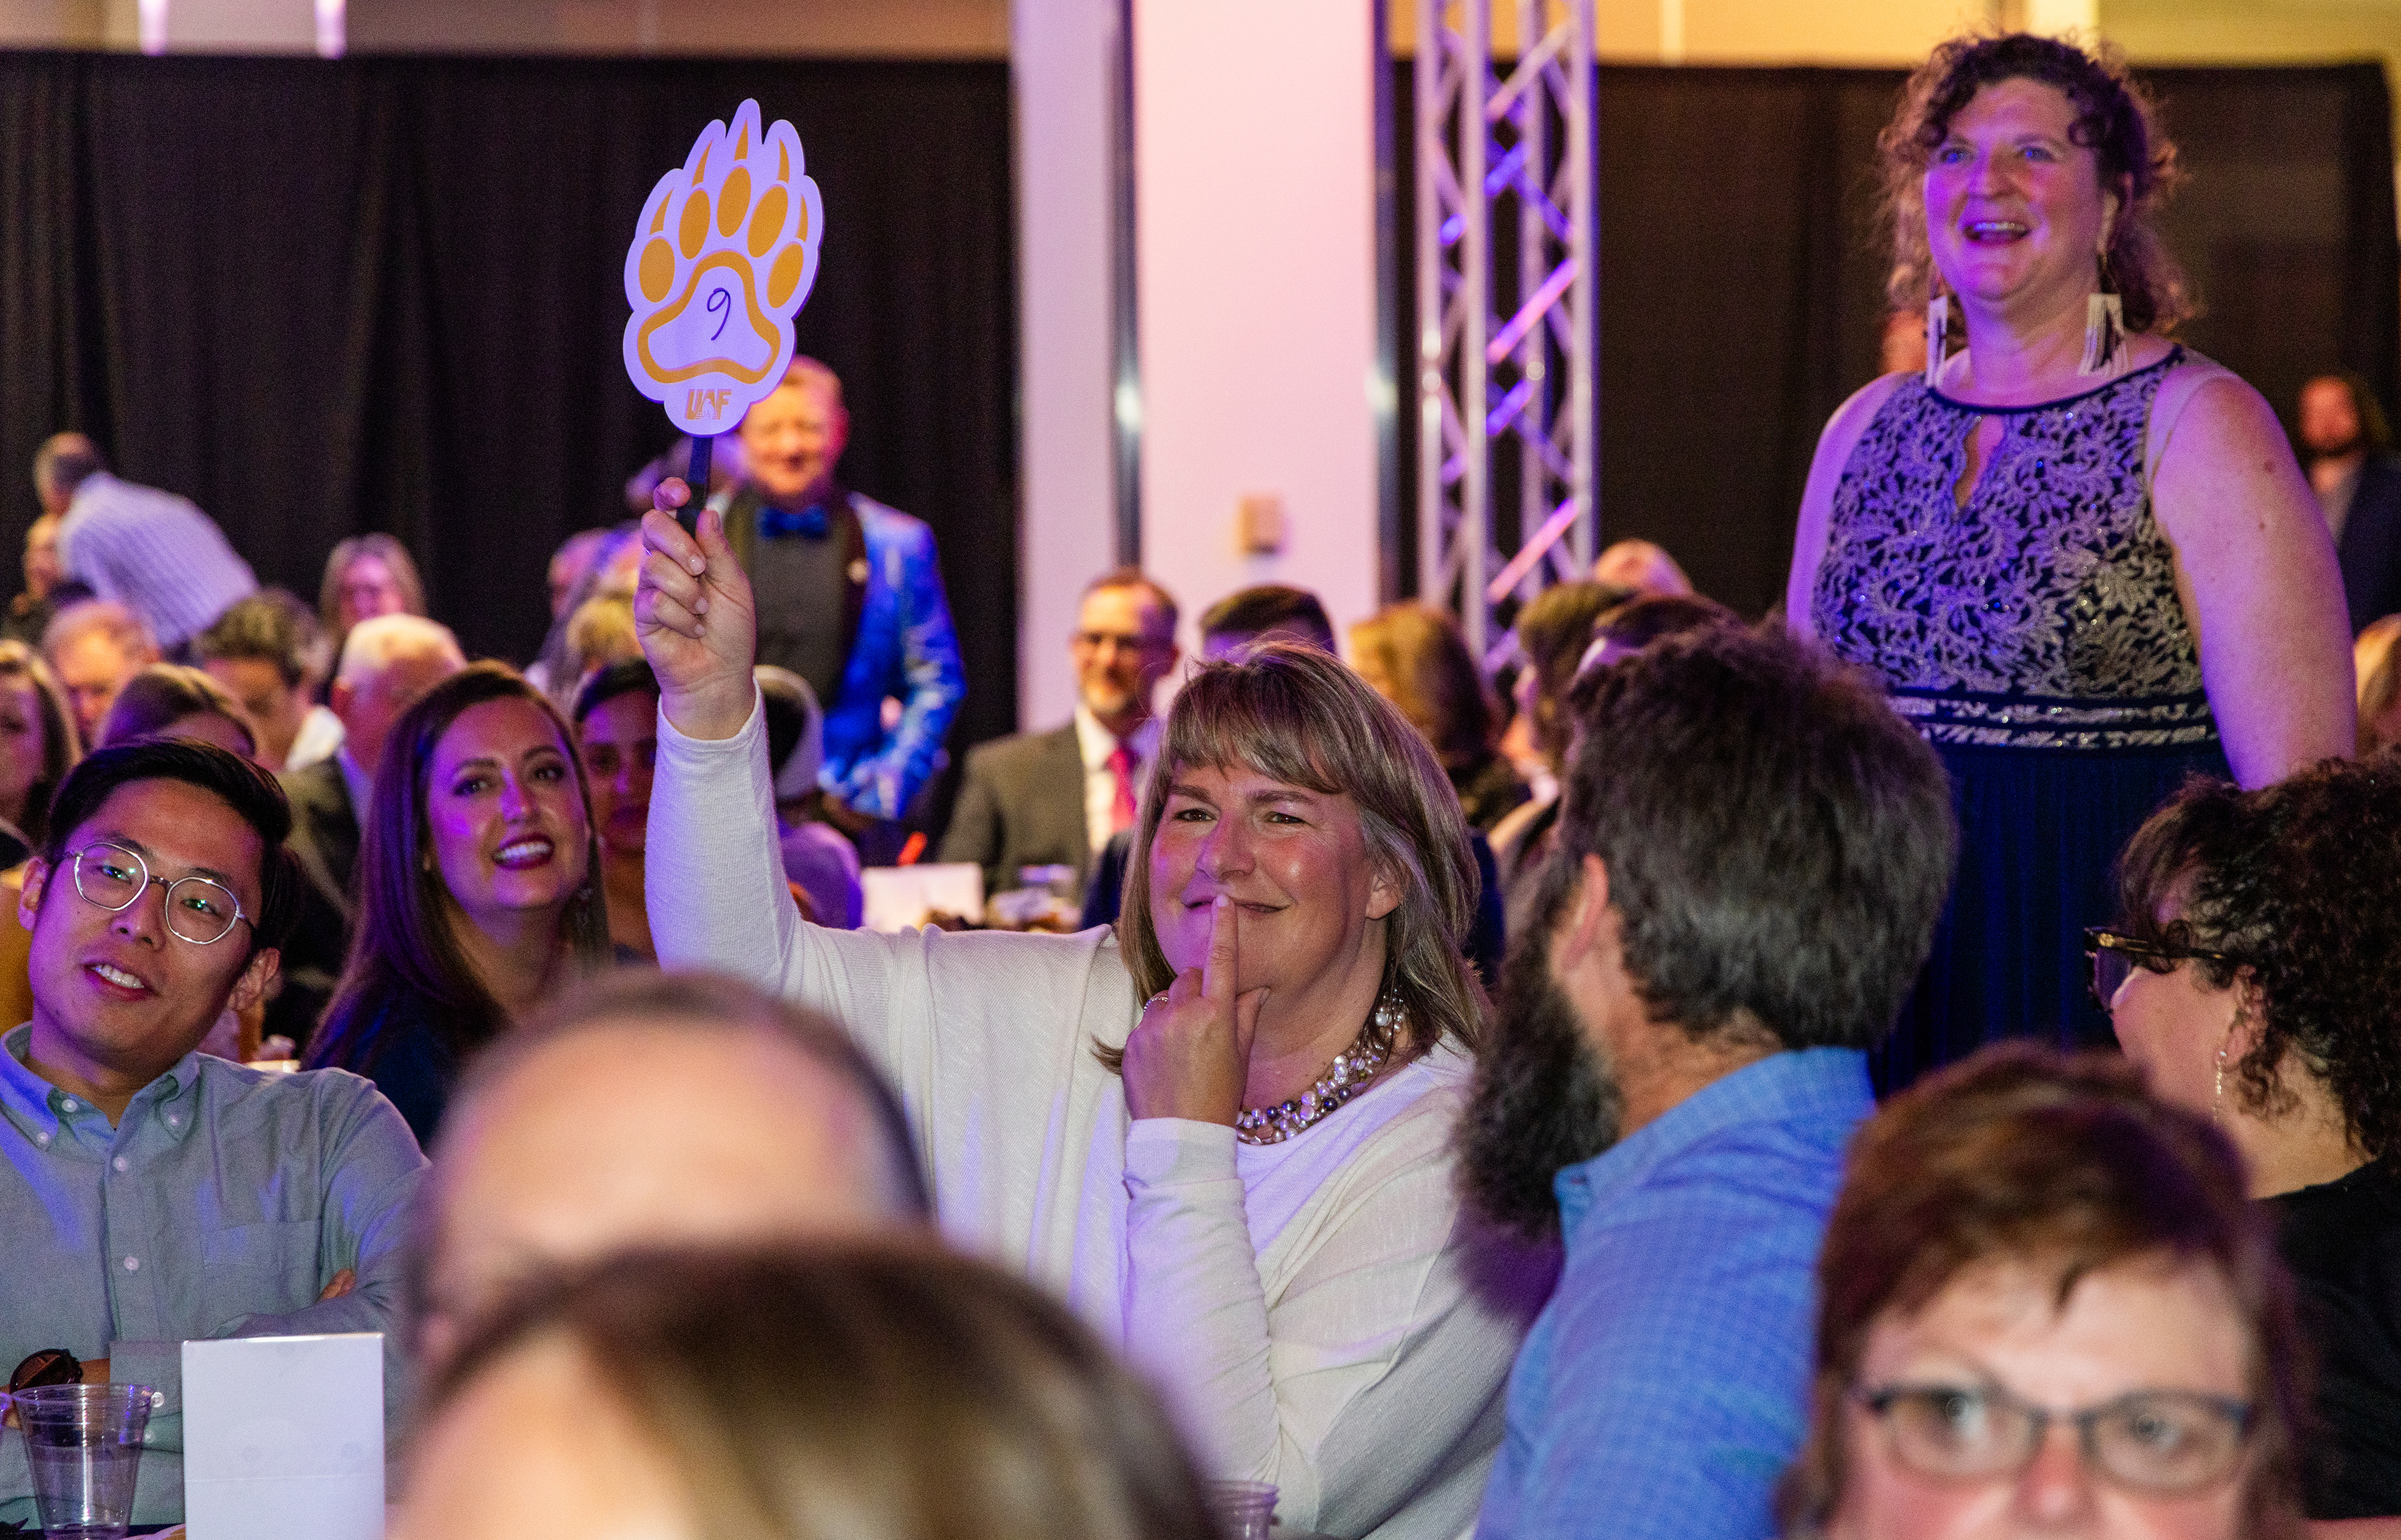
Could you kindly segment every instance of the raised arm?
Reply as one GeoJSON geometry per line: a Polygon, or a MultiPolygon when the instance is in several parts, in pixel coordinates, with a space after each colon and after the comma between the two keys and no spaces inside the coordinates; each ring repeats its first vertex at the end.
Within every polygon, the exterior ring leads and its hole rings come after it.
{"type": "Polygon", "coordinates": [[[672,512],[689,501],[689,489],[679,478],[664,479],[653,492],[653,508],[642,518],[643,557],[634,605],[637,634],[659,681],[664,719],[692,739],[731,739],[750,715],[757,689],[752,672],[756,647],[756,609],[750,583],[725,535],[720,513],[704,506],[697,519],[697,538],[682,529],[672,512]]]}
{"type": "Polygon", "coordinates": [[[667,512],[686,500],[682,482],[663,482],[642,526],[646,551],[635,603],[638,631],[662,687],[658,759],[648,824],[645,889],[653,939],[663,966],[718,969],[827,1011],[842,1021],[889,1070],[895,1061],[894,1038],[906,1025],[878,1003],[888,997],[895,944],[890,938],[826,929],[804,923],[784,877],[760,694],[751,672],[756,630],[750,585],[713,509],[700,513],[695,541],[667,512]]]}
{"type": "Polygon", "coordinates": [[[2234,775],[2246,787],[2263,786],[2326,757],[2351,753],[2355,746],[2355,698],[2346,608],[2331,537],[2271,407],[2256,391],[2230,373],[2209,367],[2163,385],[2155,406],[2150,446],[2154,516],[2175,554],[2179,596],[2199,647],[2204,683],[2234,775]]]}

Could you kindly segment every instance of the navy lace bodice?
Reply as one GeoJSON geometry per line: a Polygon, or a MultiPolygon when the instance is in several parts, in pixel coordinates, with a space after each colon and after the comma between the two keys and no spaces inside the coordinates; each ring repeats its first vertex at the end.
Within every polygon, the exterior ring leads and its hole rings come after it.
{"type": "Polygon", "coordinates": [[[2152,516],[2143,458],[2152,401],[2170,368],[2185,355],[2181,351],[2079,397],[2029,408],[1976,407],[1948,399],[1914,376],[1893,390],[1852,451],[1833,497],[1829,541],[1810,598],[1815,630],[1840,655],[1878,676],[1896,706],[1936,743],[2077,749],[2161,747],[2216,740],[2193,639],[2176,597],[2174,556],[2152,516]],[[2005,432],[1963,506],[1955,492],[1967,467],[1969,435],[1987,415],[2002,419],[2005,432]]]}

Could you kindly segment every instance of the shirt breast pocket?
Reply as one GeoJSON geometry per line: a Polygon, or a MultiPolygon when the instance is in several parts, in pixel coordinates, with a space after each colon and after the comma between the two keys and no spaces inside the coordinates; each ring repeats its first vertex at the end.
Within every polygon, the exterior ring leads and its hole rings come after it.
{"type": "Polygon", "coordinates": [[[318,1281],[319,1225],[314,1221],[276,1221],[213,1228],[203,1235],[204,1288],[234,1308],[227,1313],[285,1313],[315,1303],[321,1286],[318,1281]]]}

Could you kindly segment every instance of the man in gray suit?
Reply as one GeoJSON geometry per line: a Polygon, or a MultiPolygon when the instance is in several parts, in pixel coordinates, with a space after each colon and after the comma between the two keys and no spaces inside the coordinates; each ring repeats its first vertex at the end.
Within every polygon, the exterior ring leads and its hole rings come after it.
{"type": "Polygon", "coordinates": [[[978,746],[967,757],[962,789],[940,852],[943,861],[972,861],[983,867],[987,894],[1018,887],[1023,868],[1056,865],[1073,868],[1079,896],[1096,853],[1116,831],[1132,825],[1141,782],[1158,745],[1159,723],[1153,711],[1154,691],[1179,660],[1176,602],[1164,589],[1133,568],[1106,572],[1087,588],[1070,643],[1079,697],[1073,721],[1049,732],[1018,735],[978,746]]]}

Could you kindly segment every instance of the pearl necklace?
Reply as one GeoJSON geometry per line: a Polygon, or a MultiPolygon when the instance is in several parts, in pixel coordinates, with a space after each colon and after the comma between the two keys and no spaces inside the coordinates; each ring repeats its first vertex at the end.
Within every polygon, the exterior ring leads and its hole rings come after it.
{"type": "Polygon", "coordinates": [[[1259,1147],[1283,1142],[1316,1124],[1363,1091],[1389,1063],[1401,1026],[1406,1022],[1406,1012],[1396,993],[1388,988],[1380,997],[1357,1038],[1334,1059],[1310,1090],[1275,1107],[1240,1109],[1233,1123],[1238,1140],[1259,1147]]]}

